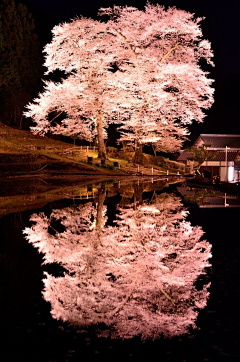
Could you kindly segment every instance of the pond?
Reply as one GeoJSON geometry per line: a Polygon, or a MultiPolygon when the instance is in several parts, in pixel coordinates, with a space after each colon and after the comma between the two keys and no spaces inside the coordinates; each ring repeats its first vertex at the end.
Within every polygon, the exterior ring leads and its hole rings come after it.
{"type": "Polygon", "coordinates": [[[28,361],[111,361],[115,360],[132,361],[239,361],[240,305],[239,269],[240,248],[237,222],[240,218],[240,203],[237,197],[206,190],[190,189],[182,184],[169,184],[168,180],[139,180],[118,180],[77,185],[71,188],[64,187],[36,194],[30,192],[26,194],[6,196],[2,191],[0,207],[1,216],[0,220],[1,236],[0,251],[1,285],[1,361],[13,362],[28,361]]]}

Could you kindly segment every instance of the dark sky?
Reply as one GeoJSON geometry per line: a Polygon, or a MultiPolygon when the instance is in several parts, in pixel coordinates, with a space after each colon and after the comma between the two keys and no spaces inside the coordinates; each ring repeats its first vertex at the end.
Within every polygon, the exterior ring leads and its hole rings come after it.
{"type": "MultiPolygon", "coordinates": [[[[210,111],[207,111],[207,116],[204,123],[200,125],[196,124],[191,127],[193,141],[199,133],[240,133],[240,0],[173,0],[153,1],[150,3],[157,3],[167,6],[176,6],[177,8],[189,11],[205,19],[202,23],[204,38],[211,41],[215,56],[214,60],[215,64],[215,68],[208,68],[211,72],[211,76],[215,81],[215,102],[210,111]]],[[[143,8],[146,2],[141,0],[31,0],[21,0],[27,5],[34,17],[36,25],[36,30],[40,38],[42,46],[51,40],[51,28],[58,23],[72,19],[80,15],[97,18],[97,12],[100,7],[107,7],[115,5],[122,5],[135,6],[139,8],[143,8]]]]}

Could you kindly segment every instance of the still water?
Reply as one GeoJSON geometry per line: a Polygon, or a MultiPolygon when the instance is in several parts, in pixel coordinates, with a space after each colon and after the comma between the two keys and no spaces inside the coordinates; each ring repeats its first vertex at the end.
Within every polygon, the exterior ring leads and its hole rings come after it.
{"type": "Polygon", "coordinates": [[[42,195],[32,196],[12,213],[7,199],[8,208],[2,208],[0,256],[1,280],[0,310],[1,320],[1,361],[15,362],[26,361],[111,361],[115,360],[134,361],[240,361],[239,344],[240,327],[239,308],[240,303],[239,266],[240,249],[239,238],[240,202],[236,197],[211,191],[189,189],[180,185],[168,185],[163,181],[153,183],[139,180],[130,183],[117,181],[65,189],[51,196],[48,203],[41,200],[42,195]]]}

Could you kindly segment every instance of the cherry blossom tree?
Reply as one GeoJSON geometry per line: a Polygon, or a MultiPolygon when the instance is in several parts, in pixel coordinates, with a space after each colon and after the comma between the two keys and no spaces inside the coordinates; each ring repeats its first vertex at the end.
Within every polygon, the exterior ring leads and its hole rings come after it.
{"type": "Polygon", "coordinates": [[[209,284],[197,289],[195,283],[200,275],[204,274],[206,268],[210,266],[209,262],[211,245],[202,238],[203,233],[200,227],[193,227],[186,220],[187,212],[183,209],[179,198],[173,195],[162,194],[154,196],[151,201],[136,202],[119,209],[118,217],[115,226],[106,226],[106,212],[100,211],[101,227],[97,227],[98,204],[103,205],[104,192],[100,191],[96,207],[90,203],[71,209],[53,210],[49,218],[42,213],[32,215],[33,226],[24,230],[27,239],[44,254],[45,263],[57,263],[63,266],[65,270],[64,276],[58,277],[45,273],[43,297],[53,306],[51,312],[53,317],[84,327],[93,325],[98,329],[98,323],[105,324],[105,327],[98,330],[99,335],[126,338],[131,338],[140,334],[143,339],[156,338],[163,334],[169,337],[187,333],[190,327],[196,328],[196,322],[198,311],[206,306],[209,284]],[[51,230],[57,223],[61,224],[60,231],[51,230]]]}
{"type": "Polygon", "coordinates": [[[67,78],[57,84],[50,82],[46,83],[44,92],[27,107],[26,115],[32,117],[37,125],[32,131],[43,134],[49,131],[69,135],[78,133],[80,137],[91,140],[97,135],[99,148],[99,157],[106,158],[104,142],[105,132],[109,123],[120,123],[121,139],[135,143],[135,162],[142,163],[142,146],[147,143],[153,143],[158,150],[171,151],[180,148],[188,133],[187,126],[195,120],[201,123],[204,117],[203,109],[208,109],[213,101],[212,81],[206,72],[201,69],[199,62],[203,59],[213,66],[210,42],[201,39],[200,18],[195,19],[193,14],[174,8],[165,9],[160,6],[147,4],[144,11],[129,7],[116,7],[100,10],[100,15],[108,16],[109,20],[105,22],[82,18],[53,27],[53,41],[45,47],[45,63],[47,74],[56,70],[64,71],[67,78]],[[56,116],[52,125],[47,115],[54,110],[57,115],[65,113],[64,121],[56,122],[56,116]]]}
{"type": "Polygon", "coordinates": [[[92,141],[96,135],[98,142],[99,158],[106,158],[106,153],[104,141],[106,137],[106,130],[109,123],[118,121],[118,105],[122,102],[123,90],[117,87],[120,80],[120,76],[119,72],[113,72],[113,65],[115,61],[114,44],[114,38],[109,36],[106,30],[106,24],[90,19],[81,18],[75,20],[70,23],[65,23],[54,27],[52,42],[45,47],[45,66],[47,70],[46,74],[59,70],[66,73],[66,77],[57,84],[51,81],[45,82],[45,90],[32,103],[27,106],[26,116],[32,117],[37,126],[32,128],[33,133],[44,134],[49,131],[55,133],[67,135],[77,134],[80,138],[92,141]],[[52,112],[56,113],[52,121],[47,117],[52,112]],[[64,114],[65,118],[58,122],[58,116],[64,114]]]}
{"type": "Polygon", "coordinates": [[[208,73],[201,69],[199,62],[203,60],[212,65],[212,53],[210,43],[206,40],[202,40],[202,32],[200,28],[201,18],[194,18],[194,14],[174,8],[166,10],[162,6],[147,4],[144,11],[129,7],[116,7],[105,9],[100,9],[100,14],[109,16],[108,26],[110,31],[118,34],[118,39],[129,51],[128,70],[131,80],[131,92],[136,101],[129,116],[129,120],[122,125],[122,140],[134,141],[136,150],[135,161],[141,163],[142,159],[141,152],[143,144],[154,143],[158,150],[169,151],[175,151],[180,148],[188,133],[186,126],[194,120],[202,123],[204,116],[203,109],[209,109],[213,102],[213,89],[211,88],[212,80],[208,78],[208,73]]]}

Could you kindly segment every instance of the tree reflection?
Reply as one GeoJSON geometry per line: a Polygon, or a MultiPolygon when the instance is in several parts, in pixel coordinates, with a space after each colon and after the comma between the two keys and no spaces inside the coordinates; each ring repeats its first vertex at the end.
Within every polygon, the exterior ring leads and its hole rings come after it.
{"type": "Polygon", "coordinates": [[[64,275],[57,277],[45,272],[43,297],[51,303],[53,317],[85,327],[94,325],[98,334],[104,336],[130,338],[140,334],[143,339],[158,338],[161,334],[170,337],[187,333],[190,327],[196,328],[196,320],[200,309],[204,308],[207,302],[209,284],[198,286],[197,279],[206,272],[205,268],[210,266],[209,262],[211,246],[208,242],[202,239],[203,232],[200,227],[192,227],[186,219],[187,211],[183,209],[180,199],[172,194],[153,194],[150,200],[143,200],[141,196],[135,197],[135,202],[118,208],[118,216],[113,226],[107,226],[106,221],[105,189],[101,188],[98,193],[96,204],[88,203],[60,210],[53,210],[49,218],[42,213],[31,215],[32,227],[24,230],[27,239],[44,254],[45,263],[57,263],[65,268],[64,275]]]}

